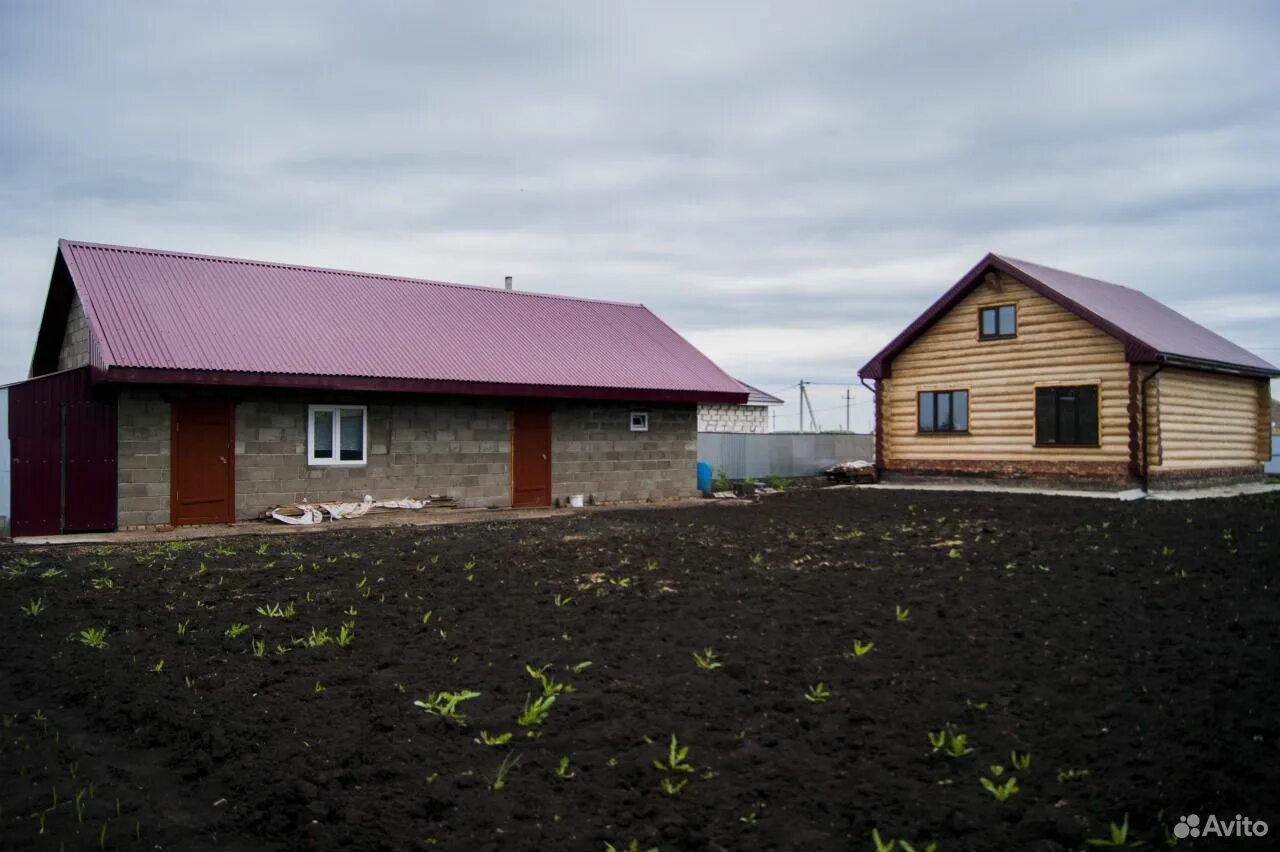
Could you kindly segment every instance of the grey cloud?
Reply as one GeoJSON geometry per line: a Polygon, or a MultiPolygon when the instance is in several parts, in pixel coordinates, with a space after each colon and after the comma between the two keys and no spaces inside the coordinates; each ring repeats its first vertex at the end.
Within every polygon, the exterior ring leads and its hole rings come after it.
{"type": "Polygon", "coordinates": [[[1241,297],[1277,310],[1280,110],[1280,69],[1271,58],[1280,23],[1272,4],[989,2],[965,4],[707,3],[510,4],[498,7],[392,3],[169,4],[125,11],[116,6],[48,3],[10,9],[0,40],[0,230],[10,262],[0,269],[0,381],[25,372],[55,237],[66,236],[494,284],[511,273],[522,288],[645,302],[742,378],[769,389],[803,378],[843,378],[990,249],[1141,287],[1249,346],[1267,345],[1272,323],[1238,310],[1241,297]],[[748,329],[759,357],[734,345],[736,329],[748,329]]]}

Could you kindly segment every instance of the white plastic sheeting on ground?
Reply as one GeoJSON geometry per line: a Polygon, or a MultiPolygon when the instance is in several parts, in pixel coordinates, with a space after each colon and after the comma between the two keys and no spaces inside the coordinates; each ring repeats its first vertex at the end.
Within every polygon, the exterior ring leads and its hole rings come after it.
{"type": "Polygon", "coordinates": [[[453,505],[449,498],[436,495],[423,499],[405,497],[381,501],[377,501],[370,495],[366,495],[362,502],[325,502],[316,504],[304,503],[294,504],[294,508],[302,514],[295,514],[284,507],[271,511],[270,517],[283,523],[295,525],[306,525],[322,523],[326,514],[333,520],[361,517],[378,508],[418,510],[433,504],[440,505],[453,505]]]}

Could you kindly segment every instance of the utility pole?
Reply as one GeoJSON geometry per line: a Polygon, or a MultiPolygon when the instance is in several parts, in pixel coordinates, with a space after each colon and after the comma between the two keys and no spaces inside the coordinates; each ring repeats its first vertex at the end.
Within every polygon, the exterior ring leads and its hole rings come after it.
{"type": "Polygon", "coordinates": [[[806,399],[805,380],[799,380],[799,432],[804,433],[804,416],[806,399]]]}
{"type": "Polygon", "coordinates": [[[777,431],[777,414],[776,412],[772,414],[772,418],[773,426],[772,431],[775,432],[777,431]]]}
{"type": "Polygon", "coordinates": [[[851,389],[847,387],[846,390],[846,432],[851,431],[850,425],[851,423],[851,389]]]}

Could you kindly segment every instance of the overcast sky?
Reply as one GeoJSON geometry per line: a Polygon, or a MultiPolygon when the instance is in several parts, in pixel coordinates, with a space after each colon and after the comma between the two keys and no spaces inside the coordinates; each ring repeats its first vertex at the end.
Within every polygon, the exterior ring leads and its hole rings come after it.
{"type": "MultiPolygon", "coordinates": [[[[870,424],[869,394],[856,384],[856,369],[989,249],[1135,286],[1275,362],[1280,348],[1280,4],[1273,2],[968,2],[446,4],[404,3],[63,3],[0,2],[0,383],[25,377],[58,236],[501,286],[508,274],[521,289],[643,302],[735,376],[771,391],[802,379],[854,385],[854,427],[870,424]]],[[[844,425],[843,386],[817,389],[818,420],[829,429],[844,425]]],[[[795,423],[795,390],[787,390],[779,427],[795,423]]]]}

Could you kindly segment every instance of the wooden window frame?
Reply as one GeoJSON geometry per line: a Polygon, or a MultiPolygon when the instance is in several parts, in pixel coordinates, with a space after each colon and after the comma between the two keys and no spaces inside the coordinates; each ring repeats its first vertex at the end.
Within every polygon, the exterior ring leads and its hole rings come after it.
{"type": "Polygon", "coordinates": [[[967,435],[971,434],[972,393],[969,387],[955,387],[950,388],[918,390],[915,397],[916,401],[915,409],[917,424],[917,435],[926,436],[944,436],[967,435]],[[937,395],[944,394],[952,396],[952,421],[954,425],[954,397],[955,393],[965,393],[965,420],[966,426],[963,430],[954,428],[946,430],[937,429],[937,395]],[[935,427],[927,430],[922,427],[920,416],[920,406],[921,396],[926,393],[934,395],[933,416],[935,427]]]}
{"type": "MultiPolygon", "coordinates": [[[[1037,383],[1033,389],[1033,414],[1032,423],[1034,448],[1047,449],[1060,448],[1075,449],[1098,449],[1102,447],[1103,435],[1102,403],[1103,399],[1101,381],[1087,381],[1074,383],[1037,383]],[[1046,389],[1089,388],[1095,389],[1096,440],[1092,443],[1064,443],[1060,442],[1042,443],[1039,439],[1039,392],[1046,389]]],[[[1079,423],[1077,417],[1077,433],[1079,430],[1079,423]]],[[[1055,431],[1057,426],[1057,420],[1055,416],[1055,431]]]]}
{"type": "Polygon", "coordinates": [[[306,429],[307,441],[307,466],[312,467],[367,467],[369,456],[368,410],[366,405],[336,405],[308,405],[306,429]],[[339,458],[341,451],[341,414],[345,411],[358,411],[362,414],[362,457],[358,460],[343,460],[339,458]],[[315,417],[318,412],[328,412],[332,414],[332,444],[333,458],[315,458],[315,417]]]}
{"type": "Polygon", "coordinates": [[[978,310],[978,340],[985,341],[1017,339],[1018,333],[1018,306],[1015,302],[981,306],[978,310]],[[1002,308],[1013,308],[1013,332],[1005,334],[999,333],[1000,324],[999,319],[1002,308]],[[989,335],[984,333],[983,326],[983,316],[988,311],[995,311],[997,333],[989,335]]]}

